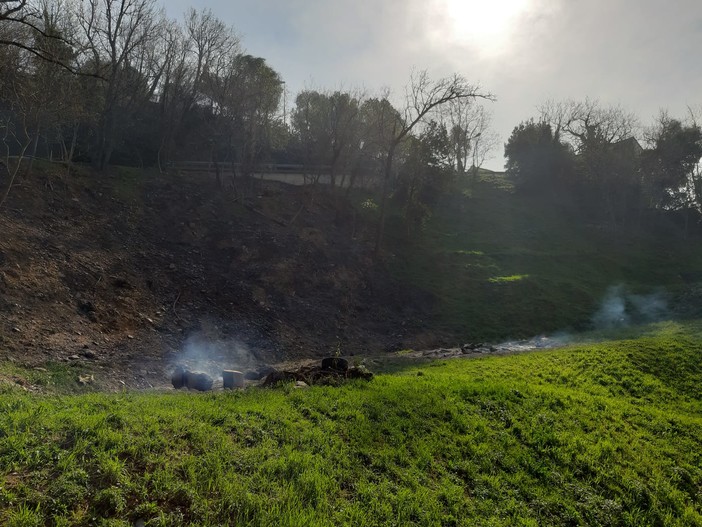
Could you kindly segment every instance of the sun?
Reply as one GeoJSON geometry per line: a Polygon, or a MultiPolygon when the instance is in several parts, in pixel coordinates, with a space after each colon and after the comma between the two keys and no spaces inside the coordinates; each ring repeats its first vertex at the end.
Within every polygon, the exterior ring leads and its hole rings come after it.
{"type": "Polygon", "coordinates": [[[440,7],[446,26],[447,33],[446,37],[455,42],[463,44],[478,44],[485,49],[498,50],[503,48],[515,26],[529,5],[530,0],[439,0],[440,7]]]}

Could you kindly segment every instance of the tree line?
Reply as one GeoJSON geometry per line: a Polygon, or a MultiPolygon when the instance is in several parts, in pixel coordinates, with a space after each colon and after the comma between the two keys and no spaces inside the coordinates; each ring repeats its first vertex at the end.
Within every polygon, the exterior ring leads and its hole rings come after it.
{"type": "MultiPolygon", "coordinates": [[[[495,97],[458,74],[434,80],[424,71],[412,72],[401,98],[386,92],[370,95],[359,90],[302,90],[288,109],[284,79],[263,58],[247,54],[235,30],[206,9],[189,9],[180,20],[169,19],[155,0],[0,0],[0,130],[6,198],[25,158],[47,157],[65,164],[69,173],[74,162],[90,163],[99,171],[113,164],[157,167],[162,171],[178,161],[210,161],[217,169],[226,164],[238,176],[249,176],[261,162],[296,163],[313,174],[323,166],[332,186],[348,193],[362,181],[378,189],[378,249],[382,241],[389,200],[393,198],[410,231],[423,225],[437,201],[458,178],[474,178],[487,155],[497,144],[486,103],[495,97]]],[[[683,210],[694,218],[702,206],[702,180],[698,162],[702,154],[702,134],[694,112],[680,120],[663,113],[653,125],[643,129],[634,114],[588,100],[545,103],[536,117],[517,126],[506,143],[507,175],[519,192],[542,196],[557,205],[573,206],[587,216],[616,225],[639,222],[647,211],[683,210]]]]}
{"type": "Polygon", "coordinates": [[[521,123],[514,129],[505,146],[506,168],[518,191],[543,197],[553,205],[564,204],[595,220],[604,221],[613,226],[640,226],[643,218],[650,217],[650,212],[678,211],[683,213],[686,229],[691,218],[699,219],[702,208],[702,132],[697,111],[690,107],[687,117],[675,118],[663,110],[649,126],[642,126],[635,115],[618,106],[607,106],[590,99],[583,101],[549,101],[541,106],[537,117],[521,123]]]}
{"type": "Polygon", "coordinates": [[[413,72],[401,100],[392,102],[388,91],[372,97],[358,90],[304,90],[295,97],[293,108],[287,109],[283,78],[264,59],[246,53],[235,30],[207,10],[188,9],[182,20],[170,20],[153,0],[0,0],[0,129],[10,187],[24,157],[46,156],[70,166],[77,161],[90,163],[100,171],[112,164],[165,167],[176,161],[210,161],[217,167],[228,163],[240,176],[250,175],[258,164],[266,162],[297,163],[309,168],[324,166],[333,185],[349,191],[362,179],[380,188],[378,243],[382,240],[388,195],[403,195],[405,215],[415,223],[422,223],[432,198],[451,178],[481,164],[496,140],[489,130],[490,114],[478,101],[492,101],[494,96],[459,75],[434,80],[422,71],[413,72]]]}

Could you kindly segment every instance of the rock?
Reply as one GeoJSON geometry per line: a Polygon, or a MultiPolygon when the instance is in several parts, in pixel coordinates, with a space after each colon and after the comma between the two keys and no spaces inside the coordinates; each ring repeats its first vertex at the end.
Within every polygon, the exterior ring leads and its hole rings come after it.
{"type": "Polygon", "coordinates": [[[97,358],[97,354],[93,351],[88,349],[82,352],[82,354],[85,358],[90,359],[95,359],[97,358]]]}
{"type": "Polygon", "coordinates": [[[13,332],[18,333],[22,331],[17,327],[13,327],[12,330],[13,332]]]}
{"type": "Polygon", "coordinates": [[[94,304],[90,301],[82,299],[78,299],[77,302],[78,312],[84,315],[88,315],[94,312],[95,308],[94,304]]]}
{"type": "Polygon", "coordinates": [[[122,277],[112,277],[112,284],[115,288],[122,289],[132,289],[133,287],[132,285],[126,278],[122,277]]]}
{"type": "Polygon", "coordinates": [[[309,388],[309,385],[303,381],[296,381],[294,388],[301,389],[309,388]]]}
{"type": "Polygon", "coordinates": [[[80,358],[80,356],[76,354],[68,357],[69,360],[79,360],[80,358]]]}

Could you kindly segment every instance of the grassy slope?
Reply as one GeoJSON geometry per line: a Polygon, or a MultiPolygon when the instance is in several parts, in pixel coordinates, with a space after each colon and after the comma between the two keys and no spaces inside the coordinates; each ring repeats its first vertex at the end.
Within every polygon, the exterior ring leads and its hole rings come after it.
{"type": "Polygon", "coordinates": [[[151,525],[526,525],[675,525],[702,526],[702,323],[653,325],[637,338],[513,356],[431,363],[409,368],[362,383],[333,388],[250,390],[244,393],[97,394],[39,397],[8,391],[0,397],[0,522],[4,525],[128,525],[141,517],[151,525]]]}
{"type": "Polygon", "coordinates": [[[494,180],[480,183],[471,191],[460,189],[439,204],[423,232],[415,234],[409,241],[399,223],[390,222],[388,244],[395,256],[390,265],[397,277],[433,294],[436,300],[432,325],[461,336],[466,340],[497,340],[509,337],[530,337],[536,334],[566,329],[585,329],[609,286],[623,284],[636,291],[649,293],[661,287],[673,293],[686,285],[681,276],[700,278],[699,271],[702,267],[702,250],[698,240],[684,239],[680,229],[671,226],[665,231],[654,234],[648,231],[612,233],[597,225],[588,224],[540,201],[512,194],[508,188],[496,186],[494,180]]]}

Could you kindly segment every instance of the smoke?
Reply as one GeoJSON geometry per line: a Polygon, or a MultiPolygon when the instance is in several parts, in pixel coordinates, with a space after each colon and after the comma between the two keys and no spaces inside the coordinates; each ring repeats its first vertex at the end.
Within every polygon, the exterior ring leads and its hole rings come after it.
{"type": "Polygon", "coordinates": [[[492,347],[495,351],[512,352],[527,351],[537,349],[547,349],[565,346],[572,343],[574,339],[572,335],[566,332],[560,332],[550,335],[541,335],[525,340],[512,340],[503,342],[492,347]]]}
{"type": "MultiPolygon", "coordinates": [[[[592,317],[593,329],[600,330],[623,328],[633,324],[641,324],[658,321],[670,316],[670,312],[665,292],[661,289],[649,294],[634,294],[629,292],[623,284],[609,287],[598,309],[592,317]]],[[[574,343],[592,339],[593,335],[583,334],[575,334],[565,331],[561,331],[554,334],[537,336],[533,338],[524,340],[511,340],[492,345],[477,345],[471,349],[481,352],[518,352],[561,347],[574,343]]]]}
{"type": "Polygon", "coordinates": [[[215,378],[220,378],[223,369],[245,370],[254,366],[257,361],[247,345],[237,339],[228,339],[218,340],[212,339],[203,333],[196,333],[187,338],[180,353],[173,362],[172,366],[183,366],[192,371],[204,372],[215,378]]]}
{"type": "Polygon", "coordinates": [[[593,316],[592,320],[596,329],[609,329],[628,326],[633,323],[637,324],[658,321],[667,316],[669,312],[666,296],[662,290],[645,295],[628,293],[624,285],[620,284],[615,286],[610,286],[602,301],[598,310],[593,316]]]}

